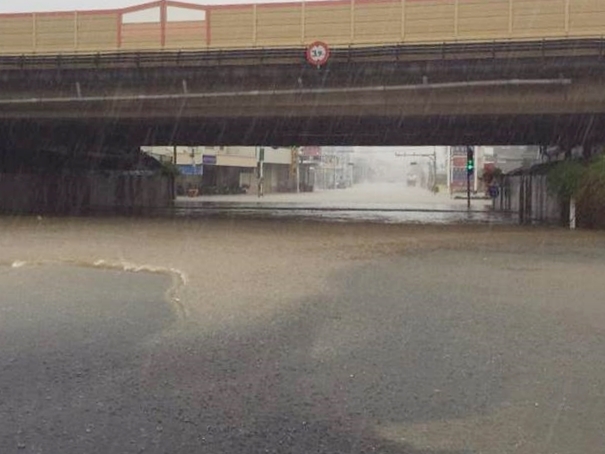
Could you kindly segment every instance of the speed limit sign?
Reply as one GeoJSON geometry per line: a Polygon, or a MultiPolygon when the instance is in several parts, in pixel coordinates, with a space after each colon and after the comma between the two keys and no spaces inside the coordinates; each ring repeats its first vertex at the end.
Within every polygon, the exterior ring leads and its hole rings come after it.
{"type": "Polygon", "coordinates": [[[326,64],[330,56],[330,51],[328,46],[325,42],[317,41],[308,46],[306,54],[307,60],[311,65],[319,67],[326,64]]]}

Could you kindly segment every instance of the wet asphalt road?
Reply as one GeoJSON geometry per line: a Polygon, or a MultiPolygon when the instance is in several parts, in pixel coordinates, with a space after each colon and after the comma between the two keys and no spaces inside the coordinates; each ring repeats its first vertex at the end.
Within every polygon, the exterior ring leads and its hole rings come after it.
{"type": "MultiPolygon", "coordinates": [[[[343,268],[325,270],[328,286],[308,286],[308,291],[266,317],[238,324],[214,323],[195,317],[180,321],[164,296],[172,281],[166,276],[59,265],[0,267],[0,453],[311,453],[463,454],[474,453],[601,453],[605,442],[605,310],[603,306],[605,257],[601,250],[575,244],[569,246],[506,250],[433,250],[347,263],[343,268]]],[[[198,304],[220,302],[235,297],[227,290],[202,296],[198,304]]],[[[266,296],[277,301],[295,298],[286,293],[266,296]]],[[[250,306],[259,303],[251,296],[242,303],[250,306]]]]}
{"type": "Polygon", "coordinates": [[[143,364],[144,345],[176,319],[165,301],[164,293],[171,280],[167,277],[70,266],[48,266],[0,269],[0,346],[0,452],[47,453],[130,452],[122,435],[139,429],[130,426],[132,412],[137,412],[137,400],[144,395],[139,379],[143,364]]]}
{"type": "Polygon", "coordinates": [[[253,194],[205,196],[191,198],[185,197],[178,198],[173,209],[166,210],[165,214],[179,217],[202,218],[289,219],[335,222],[366,222],[399,224],[403,223],[412,224],[451,224],[455,223],[474,224],[514,224],[518,220],[509,213],[494,212],[490,209],[491,201],[479,198],[472,199],[470,210],[461,195],[453,196],[444,193],[434,194],[423,188],[407,187],[400,183],[369,183],[354,186],[346,189],[328,190],[321,190],[311,193],[270,193],[261,198],[253,194]]]}

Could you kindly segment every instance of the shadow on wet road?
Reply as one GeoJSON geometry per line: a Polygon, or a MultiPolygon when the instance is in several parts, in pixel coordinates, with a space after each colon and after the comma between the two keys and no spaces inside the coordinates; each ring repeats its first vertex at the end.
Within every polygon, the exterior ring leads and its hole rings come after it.
{"type": "MultiPolygon", "coordinates": [[[[65,267],[41,268],[4,271],[2,277],[26,288],[20,294],[8,287],[0,308],[10,326],[3,326],[1,355],[0,446],[1,452],[178,453],[200,452],[222,454],[261,453],[316,453],[456,454],[460,451],[419,450],[405,443],[386,440],[374,432],[375,422],[391,420],[397,413],[416,417],[406,405],[413,401],[417,379],[402,372],[397,343],[373,360],[372,342],[354,355],[338,353],[334,358],[324,357],[316,342],[341,309],[320,299],[303,303],[297,311],[285,313],[265,323],[236,331],[201,332],[196,324],[172,332],[161,340],[156,336],[171,317],[157,303],[167,282],[157,276],[65,267]]],[[[418,338],[410,348],[419,349],[424,341],[418,338]]],[[[419,365],[427,358],[420,352],[419,365]]],[[[414,411],[424,406],[421,398],[414,411]]]]}
{"type": "MultiPolygon", "coordinates": [[[[65,267],[0,270],[4,298],[0,301],[2,350],[0,354],[0,452],[125,453],[314,453],[457,454],[504,452],[518,442],[526,443],[523,453],[570,452],[600,453],[604,410],[597,397],[603,382],[605,358],[600,331],[589,330],[579,314],[569,316],[568,300],[586,308],[602,289],[602,257],[586,259],[595,272],[570,274],[564,286],[547,278],[558,273],[552,255],[526,257],[527,268],[515,268],[515,255],[490,252],[491,261],[484,261],[484,252],[441,251],[370,262],[355,262],[326,277],[331,285],[282,306],[286,309],[241,325],[205,325],[193,319],[168,327],[174,320],[162,299],[168,281],[160,276],[65,267]],[[593,289],[578,293],[579,281],[593,289]],[[505,407],[511,413],[496,417],[505,407]]],[[[221,304],[218,296],[204,293],[196,304],[221,304]]]]}

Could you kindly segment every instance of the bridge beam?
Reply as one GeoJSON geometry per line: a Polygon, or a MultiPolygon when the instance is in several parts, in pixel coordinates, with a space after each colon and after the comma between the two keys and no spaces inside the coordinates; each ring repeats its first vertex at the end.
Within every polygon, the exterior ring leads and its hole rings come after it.
{"type": "Polygon", "coordinates": [[[101,143],[136,146],[144,144],[256,144],[270,141],[275,144],[334,143],[407,145],[476,143],[499,144],[556,144],[562,142],[603,141],[599,130],[605,110],[605,61],[601,58],[603,41],[586,39],[539,42],[398,46],[335,50],[329,64],[320,71],[307,65],[301,48],[214,52],[159,53],[60,56],[0,57],[3,87],[0,93],[0,129],[19,143],[83,143],[96,148],[101,143]]]}

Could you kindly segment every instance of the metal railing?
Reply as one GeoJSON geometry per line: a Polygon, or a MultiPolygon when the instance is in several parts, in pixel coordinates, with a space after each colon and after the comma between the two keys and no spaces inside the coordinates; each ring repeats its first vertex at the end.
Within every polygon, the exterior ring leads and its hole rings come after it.
{"type": "MultiPolygon", "coordinates": [[[[0,70],[12,70],[35,69],[47,67],[56,68],[70,68],[87,67],[91,68],[114,67],[160,67],[201,66],[222,63],[249,64],[252,60],[255,64],[290,63],[305,63],[304,47],[289,47],[287,48],[265,48],[230,50],[162,51],[114,52],[80,54],[74,53],[50,55],[0,55],[0,70]]],[[[447,42],[435,44],[414,44],[380,45],[368,47],[352,46],[334,49],[331,54],[331,62],[339,63],[365,60],[404,61],[445,59],[469,59],[504,58],[528,56],[535,57],[590,55],[600,57],[605,56],[605,37],[586,38],[549,39],[529,41],[447,42]]]]}

